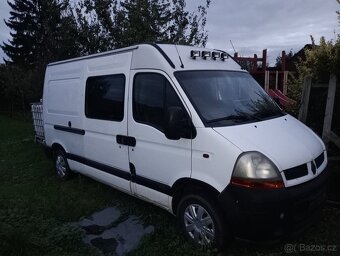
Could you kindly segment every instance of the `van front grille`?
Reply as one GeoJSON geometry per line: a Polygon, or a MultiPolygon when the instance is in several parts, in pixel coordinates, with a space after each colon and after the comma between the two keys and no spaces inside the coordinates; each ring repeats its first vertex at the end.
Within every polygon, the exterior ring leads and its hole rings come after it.
{"type": "Polygon", "coordinates": [[[324,161],[324,152],[322,152],[315,160],[316,167],[319,168],[322,164],[324,161]]]}
{"type": "Polygon", "coordinates": [[[283,171],[286,178],[286,180],[290,180],[294,179],[299,178],[308,174],[308,169],[307,164],[303,164],[289,169],[287,169],[283,171]]]}
{"type": "MultiPolygon", "coordinates": [[[[295,179],[308,175],[308,168],[307,163],[288,169],[284,170],[283,172],[286,178],[286,180],[290,180],[295,179]]],[[[317,169],[322,165],[325,159],[324,154],[324,152],[322,152],[318,157],[314,159],[315,163],[311,162],[312,166],[313,167],[311,167],[314,174],[315,174],[316,170],[317,169]],[[314,171],[313,169],[314,167],[314,171]]]]}

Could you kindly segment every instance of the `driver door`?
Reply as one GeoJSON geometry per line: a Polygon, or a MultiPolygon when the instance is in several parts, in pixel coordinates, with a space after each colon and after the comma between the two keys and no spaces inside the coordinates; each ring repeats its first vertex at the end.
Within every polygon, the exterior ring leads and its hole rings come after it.
{"type": "Polygon", "coordinates": [[[191,173],[191,139],[181,138],[177,140],[170,140],[165,135],[165,115],[168,107],[180,107],[187,112],[175,89],[165,73],[158,71],[139,71],[131,71],[132,83],[129,94],[129,105],[128,136],[135,138],[136,142],[135,146],[129,146],[129,159],[131,171],[133,177],[132,181],[135,194],[166,208],[170,207],[169,200],[170,191],[171,187],[176,180],[183,177],[190,177],[191,173]]]}

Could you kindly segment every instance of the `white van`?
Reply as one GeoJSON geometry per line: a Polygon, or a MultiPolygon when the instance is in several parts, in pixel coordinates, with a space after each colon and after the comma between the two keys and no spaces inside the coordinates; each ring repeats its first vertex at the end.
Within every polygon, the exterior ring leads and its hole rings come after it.
{"type": "Polygon", "coordinates": [[[224,51],[172,45],[143,44],[135,46],[49,64],[46,71],[43,98],[43,110],[44,144],[53,150],[57,175],[65,179],[73,172],[81,173],[122,191],[158,205],[177,216],[181,227],[188,238],[199,245],[223,247],[229,237],[235,237],[253,240],[274,240],[301,230],[314,220],[325,199],[327,156],[324,143],[315,133],[290,115],[284,113],[249,74],[245,71],[224,51]]]}

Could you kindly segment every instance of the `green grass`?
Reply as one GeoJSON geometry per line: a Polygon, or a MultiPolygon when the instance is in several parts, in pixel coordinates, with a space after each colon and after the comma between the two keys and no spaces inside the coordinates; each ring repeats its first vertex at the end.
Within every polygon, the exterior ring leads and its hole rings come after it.
{"type": "MultiPolygon", "coordinates": [[[[206,252],[193,248],[191,244],[187,243],[179,233],[175,218],[166,212],[152,205],[124,194],[104,185],[80,175],[68,181],[60,181],[54,173],[52,161],[45,155],[42,147],[33,142],[33,134],[31,122],[21,118],[11,119],[2,115],[0,119],[0,255],[102,255],[98,251],[83,244],[81,240],[81,231],[67,224],[110,205],[115,205],[124,213],[140,216],[145,223],[154,225],[155,229],[154,234],[144,239],[140,247],[129,255],[218,255],[215,251],[206,252]]],[[[239,242],[232,242],[228,249],[221,255],[285,255],[284,248],[285,243],[313,245],[336,245],[337,252],[333,255],[340,254],[340,210],[327,205],[323,212],[323,218],[321,222],[316,224],[306,233],[294,241],[286,241],[275,245],[257,246],[239,242]]],[[[324,255],[324,252],[316,252],[311,255],[324,255]]],[[[309,251],[300,254],[310,255],[309,251]]]]}

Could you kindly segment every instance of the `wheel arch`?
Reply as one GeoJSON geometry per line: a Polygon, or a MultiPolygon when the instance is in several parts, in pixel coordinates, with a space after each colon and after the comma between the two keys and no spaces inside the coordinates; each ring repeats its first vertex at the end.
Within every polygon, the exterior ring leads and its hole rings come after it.
{"type": "Polygon", "coordinates": [[[66,153],[65,147],[60,143],[58,142],[54,142],[51,147],[53,154],[56,150],[60,149],[58,150],[61,150],[66,153]]]}
{"type": "Polygon", "coordinates": [[[174,183],[171,190],[172,190],[172,208],[173,214],[177,215],[178,205],[178,204],[183,196],[184,196],[191,193],[205,192],[210,197],[217,199],[217,197],[220,193],[217,189],[210,185],[200,180],[189,178],[181,178],[174,183]]]}

